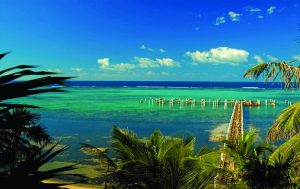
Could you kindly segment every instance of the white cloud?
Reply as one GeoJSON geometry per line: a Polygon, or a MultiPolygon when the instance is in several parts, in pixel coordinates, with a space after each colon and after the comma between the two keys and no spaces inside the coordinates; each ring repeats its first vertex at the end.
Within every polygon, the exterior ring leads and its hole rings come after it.
{"type": "Polygon", "coordinates": [[[163,67],[175,67],[179,66],[179,63],[170,58],[162,58],[160,59],[158,58],[154,60],[154,59],[143,57],[134,57],[135,61],[136,61],[140,64],[137,65],[142,68],[146,68],[163,67]]]}
{"type": "Polygon", "coordinates": [[[223,64],[238,65],[244,62],[247,62],[249,53],[247,51],[239,49],[235,49],[227,47],[217,47],[219,48],[214,48],[208,51],[204,51],[202,52],[198,51],[192,52],[189,51],[185,53],[185,55],[191,58],[194,62],[199,63],[208,63],[223,64]]]}
{"type": "Polygon", "coordinates": [[[114,64],[110,64],[109,59],[110,58],[105,58],[101,59],[98,59],[98,64],[100,65],[100,69],[107,70],[125,71],[128,70],[133,69],[137,66],[134,64],[124,63],[114,64]]]}
{"type": "Polygon", "coordinates": [[[165,53],[167,51],[161,48],[159,50],[160,53],[165,53]]]}
{"type": "Polygon", "coordinates": [[[100,66],[101,69],[105,69],[109,68],[109,58],[104,58],[102,59],[98,59],[98,61],[97,61],[100,66]]]}
{"type": "Polygon", "coordinates": [[[218,25],[216,26],[226,23],[225,17],[217,17],[216,20],[215,25],[218,25]]]}
{"type": "Polygon", "coordinates": [[[235,21],[239,21],[241,14],[233,12],[234,11],[231,11],[227,14],[230,16],[231,20],[235,22],[235,21]]]}
{"type": "Polygon", "coordinates": [[[270,55],[266,55],[266,56],[271,62],[275,62],[279,60],[279,59],[275,57],[270,55]]]}
{"type": "Polygon", "coordinates": [[[293,58],[297,60],[298,61],[300,61],[300,54],[293,57],[293,58]]]}
{"type": "Polygon", "coordinates": [[[248,7],[245,7],[246,11],[250,12],[251,14],[256,13],[261,11],[261,9],[250,6],[246,6],[248,7]]]}
{"type": "Polygon", "coordinates": [[[136,65],[128,63],[118,63],[120,64],[116,64],[112,65],[112,68],[111,69],[120,71],[124,71],[133,69],[137,66],[136,65]]]}
{"type": "Polygon", "coordinates": [[[267,11],[269,14],[273,14],[276,8],[275,6],[272,6],[268,8],[267,11]]]}
{"type": "Polygon", "coordinates": [[[71,68],[71,70],[77,72],[81,72],[82,70],[82,68],[71,68]]]}
{"type": "Polygon", "coordinates": [[[265,17],[261,15],[258,15],[257,18],[262,19],[265,17]]]}
{"type": "Polygon", "coordinates": [[[146,49],[146,46],[144,44],[140,46],[140,49],[146,49]]]}
{"type": "Polygon", "coordinates": [[[263,58],[257,55],[256,55],[252,57],[254,58],[253,59],[257,61],[257,63],[261,63],[265,61],[262,59],[263,58]]]}
{"type": "Polygon", "coordinates": [[[166,50],[161,48],[159,49],[147,47],[146,45],[142,44],[140,47],[140,49],[145,50],[152,52],[156,52],[165,53],[166,51],[166,50]]]}
{"type": "Polygon", "coordinates": [[[161,59],[156,59],[156,61],[160,66],[169,67],[176,67],[180,65],[173,60],[174,59],[168,58],[163,58],[161,59]]]}
{"type": "Polygon", "coordinates": [[[155,67],[159,67],[159,66],[156,62],[156,61],[149,58],[139,57],[134,57],[134,58],[139,64],[138,66],[142,68],[155,67]]]}

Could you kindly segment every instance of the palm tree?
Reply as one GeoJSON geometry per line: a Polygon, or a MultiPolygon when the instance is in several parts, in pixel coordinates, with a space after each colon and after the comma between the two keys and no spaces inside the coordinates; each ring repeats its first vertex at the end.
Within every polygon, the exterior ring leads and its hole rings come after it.
{"type": "Polygon", "coordinates": [[[255,188],[296,188],[296,182],[295,178],[299,160],[297,159],[296,155],[293,151],[283,156],[279,148],[282,150],[281,146],[274,151],[275,147],[267,143],[257,144],[256,139],[259,133],[255,130],[250,130],[243,135],[240,141],[236,147],[227,144],[224,152],[228,154],[230,158],[234,163],[234,169],[228,169],[224,172],[225,174],[225,179],[228,175],[233,179],[229,179],[229,182],[224,184],[231,186],[239,186],[255,188]]]}
{"type": "MultiPolygon", "coordinates": [[[[299,88],[300,84],[300,66],[295,66],[291,64],[295,61],[289,62],[273,62],[261,63],[250,68],[244,75],[244,77],[258,79],[262,74],[266,82],[270,81],[276,81],[278,80],[284,83],[284,87],[288,89],[291,88],[299,88]]],[[[287,139],[291,137],[300,132],[300,102],[297,102],[282,111],[276,119],[272,126],[269,130],[268,135],[268,140],[272,141],[276,141],[280,139],[287,139]]]]}
{"type": "Polygon", "coordinates": [[[264,188],[268,189],[268,188],[272,189],[293,188],[299,188],[299,183],[293,181],[291,173],[295,171],[296,167],[297,160],[294,153],[284,157],[280,152],[277,157],[272,160],[266,153],[258,152],[255,149],[254,152],[246,163],[244,167],[245,167],[245,173],[243,178],[246,182],[251,188],[264,188]]]}
{"type": "Polygon", "coordinates": [[[60,186],[66,185],[71,183],[44,183],[43,181],[47,179],[54,178],[60,176],[68,176],[77,178],[81,178],[83,179],[76,182],[83,182],[85,178],[81,175],[77,174],[67,174],[63,172],[76,169],[75,164],[71,165],[43,171],[39,171],[41,167],[52,159],[57,155],[61,153],[67,149],[67,147],[63,147],[59,149],[54,151],[57,144],[51,146],[49,149],[45,150],[48,145],[46,144],[42,146],[35,149],[29,154],[19,161],[18,165],[9,169],[9,171],[0,172],[0,179],[1,187],[6,188],[19,188],[20,184],[25,188],[30,188],[53,189],[58,189],[62,187],[60,186]]]}
{"type": "MultiPolygon", "coordinates": [[[[59,186],[58,184],[53,184],[43,183],[42,180],[53,177],[60,174],[65,171],[74,169],[74,165],[63,167],[42,172],[38,169],[43,165],[60,153],[67,149],[66,148],[62,148],[56,151],[52,151],[56,145],[47,150],[44,149],[51,139],[45,129],[38,124],[38,120],[39,116],[30,112],[28,108],[38,108],[35,106],[24,104],[19,104],[5,103],[5,100],[48,92],[61,92],[65,91],[59,86],[63,86],[65,81],[71,77],[56,77],[50,76],[57,73],[41,71],[36,72],[30,69],[36,66],[28,65],[20,65],[8,69],[0,70],[0,151],[0,186],[6,188],[15,188],[17,184],[21,183],[24,188],[55,188],[59,186]],[[37,78],[29,80],[17,80],[24,76],[37,76],[37,78]],[[51,85],[56,85],[56,87],[49,86],[51,85]],[[14,71],[18,69],[22,71],[14,71]]],[[[0,54],[0,59],[6,56],[9,52],[0,54]]]]}
{"type": "MultiPolygon", "coordinates": [[[[220,153],[203,150],[196,154],[194,154],[195,138],[191,138],[183,139],[163,136],[160,131],[156,131],[148,138],[144,139],[140,139],[132,132],[128,130],[115,127],[113,127],[112,136],[112,152],[115,159],[113,160],[98,153],[101,156],[108,160],[109,163],[113,169],[106,176],[105,174],[106,187],[127,188],[155,188],[159,189],[176,188],[203,188],[207,185],[212,183],[212,178],[216,172],[218,160],[220,153]]],[[[85,149],[88,145],[84,145],[85,149]]]]}

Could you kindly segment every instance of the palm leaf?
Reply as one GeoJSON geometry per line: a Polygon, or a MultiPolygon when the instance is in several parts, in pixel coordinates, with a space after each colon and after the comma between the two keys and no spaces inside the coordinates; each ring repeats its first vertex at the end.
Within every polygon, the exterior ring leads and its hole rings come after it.
{"type": "Polygon", "coordinates": [[[116,168],[117,168],[117,166],[114,162],[106,153],[108,152],[108,148],[98,148],[94,146],[88,144],[82,143],[81,144],[81,148],[80,148],[82,152],[88,155],[91,155],[96,156],[100,158],[104,158],[111,167],[116,168]]]}
{"type": "Polygon", "coordinates": [[[9,51],[10,52],[1,53],[0,56],[0,60],[5,56],[11,52],[9,51]]]}
{"type": "Polygon", "coordinates": [[[258,64],[247,70],[243,77],[258,79],[262,74],[265,81],[266,82],[271,81],[275,82],[278,78],[281,81],[285,83],[285,88],[288,88],[299,87],[300,75],[300,68],[291,65],[292,62],[268,62],[266,63],[262,63],[258,64]]]}
{"type": "Polygon", "coordinates": [[[37,66],[31,65],[20,65],[6,69],[0,71],[0,75],[2,75],[2,74],[15,69],[25,69],[34,68],[37,66]]]}
{"type": "Polygon", "coordinates": [[[55,72],[39,71],[35,72],[37,71],[27,70],[24,70],[10,74],[6,75],[0,77],[0,84],[4,84],[9,82],[13,82],[12,81],[25,76],[34,76],[45,75],[49,75],[56,74],[55,72]]]}
{"type": "MultiPolygon", "coordinates": [[[[85,178],[84,176],[77,174],[66,174],[62,172],[71,170],[76,169],[76,164],[74,164],[58,168],[48,170],[44,171],[40,171],[39,168],[48,162],[60,153],[66,150],[67,148],[66,146],[55,151],[52,150],[58,145],[54,145],[44,152],[42,152],[46,145],[42,146],[23,162],[20,162],[19,166],[11,170],[9,176],[5,178],[2,182],[2,186],[7,186],[12,187],[18,184],[22,183],[23,187],[32,188],[36,188],[38,184],[42,186],[39,188],[47,188],[47,183],[42,183],[43,180],[52,178],[63,175],[75,176],[76,177],[85,178]]],[[[60,186],[66,184],[55,184],[55,186],[60,186]]]]}
{"type": "Polygon", "coordinates": [[[270,159],[274,159],[279,156],[279,152],[280,153],[285,156],[287,156],[293,152],[300,155],[300,132],[292,137],[287,141],[282,144],[271,154],[270,159]]]}
{"type": "Polygon", "coordinates": [[[283,110],[276,119],[274,123],[270,129],[268,133],[268,140],[272,141],[276,141],[280,139],[285,139],[289,138],[297,133],[299,133],[300,129],[300,102],[298,102],[294,104],[283,110]]]}

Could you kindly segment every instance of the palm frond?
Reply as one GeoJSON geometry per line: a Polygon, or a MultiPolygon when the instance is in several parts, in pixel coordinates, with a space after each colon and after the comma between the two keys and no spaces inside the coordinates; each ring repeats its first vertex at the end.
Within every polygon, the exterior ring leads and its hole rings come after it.
{"type": "Polygon", "coordinates": [[[0,75],[1,75],[9,71],[17,69],[25,69],[34,68],[37,66],[31,65],[19,65],[17,66],[5,69],[0,71],[0,75]]]}
{"type": "MultiPolygon", "coordinates": [[[[55,72],[39,71],[25,70],[23,70],[21,71],[6,75],[0,77],[0,82],[2,85],[6,83],[11,82],[19,78],[26,76],[38,76],[49,75],[56,74],[55,72]]],[[[1,72],[7,71],[5,70],[1,72]]],[[[8,68],[7,70],[9,70],[8,68]]]]}
{"type": "Polygon", "coordinates": [[[96,156],[96,157],[105,159],[109,165],[110,166],[114,168],[117,168],[117,166],[113,160],[105,153],[107,153],[109,149],[107,148],[98,148],[92,145],[84,143],[80,143],[81,147],[82,148],[80,148],[82,152],[88,155],[96,156]]]}
{"type": "Polygon", "coordinates": [[[0,60],[8,54],[11,52],[9,50],[8,52],[2,53],[0,55],[0,60]]]}
{"type": "Polygon", "coordinates": [[[300,102],[298,102],[283,110],[276,119],[272,126],[269,130],[268,135],[267,137],[269,141],[276,141],[280,139],[286,139],[291,137],[300,132],[300,102]]]}
{"type": "Polygon", "coordinates": [[[292,88],[296,87],[299,88],[300,76],[300,68],[291,65],[292,62],[268,62],[266,63],[262,63],[258,64],[247,70],[243,77],[258,79],[262,74],[265,81],[266,82],[270,81],[275,82],[278,78],[280,82],[284,82],[284,87],[287,88],[292,88]]]}
{"type": "Polygon", "coordinates": [[[282,144],[277,148],[276,147],[275,151],[271,154],[270,159],[274,159],[280,155],[278,154],[282,154],[284,156],[288,156],[292,153],[299,154],[300,156],[300,133],[298,133],[282,144]]]}
{"type": "MultiPolygon", "coordinates": [[[[48,179],[56,177],[62,175],[67,175],[74,176],[82,178],[86,178],[84,176],[76,174],[66,174],[62,172],[71,170],[76,169],[76,164],[66,166],[58,168],[48,170],[44,171],[40,171],[39,168],[48,162],[56,156],[67,149],[67,147],[63,147],[55,151],[52,150],[58,145],[54,145],[44,152],[43,151],[46,145],[43,146],[33,153],[32,156],[23,161],[15,168],[11,170],[9,175],[1,181],[3,187],[7,186],[12,187],[18,184],[22,183],[23,186],[29,188],[36,188],[37,185],[42,185],[42,188],[47,188],[47,183],[42,183],[42,181],[48,179]]],[[[66,184],[56,184],[56,186],[64,185],[66,184]]]]}

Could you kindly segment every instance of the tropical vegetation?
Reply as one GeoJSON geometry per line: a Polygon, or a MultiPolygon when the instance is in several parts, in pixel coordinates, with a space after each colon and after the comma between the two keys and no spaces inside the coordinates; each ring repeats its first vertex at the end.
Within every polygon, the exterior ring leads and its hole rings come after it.
{"type": "MultiPolygon", "coordinates": [[[[4,188],[18,188],[21,182],[23,188],[56,188],[62,184],[51,183],[51,184],[42,182],[42,181],[62,174],[62,172],[73,169],[75,165],[73,165],[42,171],[39,169],[54,157],[67,149],[67,146],[54,151],[56,144],[50,145],[51,138],[44,128],[38,123],[39,115],[31,112],[30,108],[39,108],[35,106],[26,104],[14,104],[6,101],[19,97],[23,97],[48,92],[61,92],[65,91],[59,86],[63,86],[65,81],[71,77],[65,77],[51,76],[57,73],[42,71],[32,71],[35,66],[29,65],[19,65],[14,67],[8,68],[0,71],[0,158],[0,185],[4,188]],[[36,78],[26,80],[22,79],[26,76],[31,76],[36,78]],[[56,85],[56,87],[49,86],[56,85]]],[[[9,52],[0,54],[0,59],[6,56],[9,52]]],[[[81,176],[79,175],[71,175],[74,176],[81,176]]]]}
{"type": "MultiPolygon", "coordinates": [[[[149,138],[140,139],[132,132],[126,129],[121,129],[113,126],[111,145],[111,154],[107,153],[108,150],[102,150],[87,144],[83,144],[83,151],[91,155],[96,155],[102,159],[101,166],[107,170],[103,177],[99,178],[100,182],[105,183],[105,188],[209,188],[213,187],[224,188],[299,188],[299,183],[300,138],[299,131],[300,122],[299,115],[300,103],[298,102],[288,107],[278,116],[273,125],[269,130],[266,142],[260,143],[257,142],[258,131],[253,129],[250,130],[241,137],[237,145],[230,144],[230,141],[224,141],[219,150],[201,150],[195,153],[195,138],[180,138],[164,136],[159,131],[155,131],[149,138]],[[222,165],[220,158],[221,153],[228,156],[228,160],[232,166],[227,167],[222,165]],[[284,139],[290,139],[277,147],[272,142],[284,139]]],[[[249,77],[257,79],[260,75],[264,75],[266,81],[280,79],[284,82],[283,86],[287,88],[299,88],[300,68],[285,62],[269,63],[261,63],[251,68],[245,73],[244,77],[249,77]]]]}
{"type": "MultiPolygon", "coordinates": [[[[195,149],[196,137],[183,137],[183,138],[164,136],[159,130],[155,131],[147,138],[140,138],[132,131],[114,126],[112,130],[111,148],[98,148],[88,144],[82,144],[82,151],[86,154],[96,157],[100,163],[100,170],[103,174],[96,181],[106,188],[122,188],[126,189],[155,188],[159,189],[178,188],[194,189],[207,188],[299,188],[300,174],[300,102],[296,102],[282,111],[269,130],[266,141],[262,143],[257,142],[258,130],[251,129],[240,138],[237,145],[233,145],[228,141],[224,141],[220,144],[220,148],[210,150],[206,148],[195,149]],[[221,160],[223,156],[227,157],[227,167],[221,160]],[[276,148],[275,144],[281,144],[276,148]]],[[[74,164],[53,169],[41,171],[41,167],[57,155],[64,151],[67,147],[56,150],[57,144],[48,146],[52,140],[46,130],[38,123],[39,115],[31,112],[31,108],[39,108],[32,105],[7,103],[10,99],[48,92],[63,92],[64,82],[71,77],[57,77],[55,72],[33,71],[34,66],[28,65],[20,65],[0,71],[0,182],[1,186],[14,188],[18,183],[23,183],[26,188],[56,188],[61,185],[56,183],[52,184],[41,182],[46,179],[55,177],[75,168],[74,164]],[[18,80],[25,76],[35,76],[36,78],[28,80],[18,80]]],[[[288,89],[300,87],[300,67],[291,64],[295,62],[269,62],[259,64],[251,68],[243,76],[256,79],[263,75],[265,81],[281,81],[284,87],[288,89]]],[[[2,53],[0,57],[1,60],[8,53],[2,53]]],[[[77,174],[70,174],[70,176],[82,176],[77,174]]]]}
{"type": "Polygon", "coordinates": [[[101,158],[106,161],[102,161],[107,169],[106,174],[99,179],[105,183],[105,188],[155,188],[159,189],[178,188],[203,188],[213,185],[213,179],[218,171],[218,165],[220,154],[219,150],[213,151],[202,148],[197,152],[195,152],[195,137],[183,138],[164,136],[160,131],[156,131],[147,138],[140,139],[132,132],[126,129],[122,129],[117,127],[113,127],[112,136],[112,142],[111,146],[113,158],[109,157],[106,153],[90,145],[83,144],[83,151],[101,158]]]}

